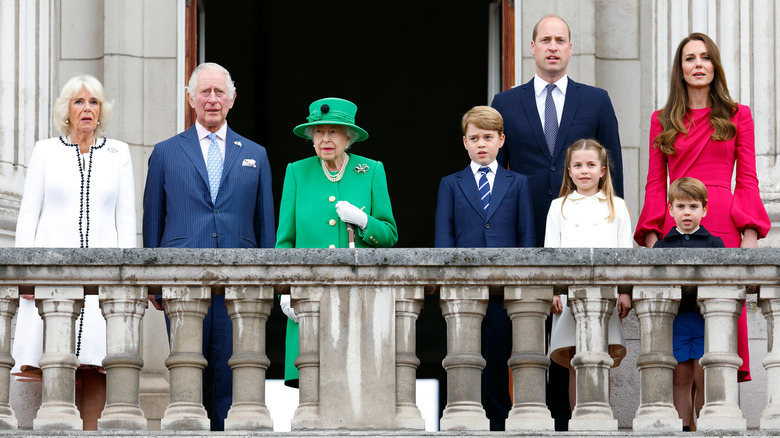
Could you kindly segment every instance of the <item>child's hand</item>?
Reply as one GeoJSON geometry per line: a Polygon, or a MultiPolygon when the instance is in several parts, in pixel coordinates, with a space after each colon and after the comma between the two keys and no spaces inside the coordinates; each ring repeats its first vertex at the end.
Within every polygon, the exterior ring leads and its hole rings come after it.
{"type": "Polygon", "coordinates": [[[559,295],[554,295],[553,300],[551,307],[551,313],[555,314],[559,314],[561,313],[563,308],[562,305],[559,295]]]}
{"type": "Polygon", "coordinates": [[[631,302],[630,296],[627,294],[619,294],[616,309],[621,320],[628,315],[632,307],[631,302]]]}

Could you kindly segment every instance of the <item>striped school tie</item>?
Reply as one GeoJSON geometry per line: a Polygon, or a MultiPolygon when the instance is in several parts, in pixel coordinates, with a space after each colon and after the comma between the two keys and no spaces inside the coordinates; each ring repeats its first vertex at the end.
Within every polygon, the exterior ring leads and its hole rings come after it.
{"type": "Polygon", "coordinates": [[[487,167],[482,167],[478,170],[481,174],[478,185],[480,195],[483,205],[483,210],[485,211],[489,208],[491,194],[490,185],[487,178],[487,174],[491,170],[487,167]]]}

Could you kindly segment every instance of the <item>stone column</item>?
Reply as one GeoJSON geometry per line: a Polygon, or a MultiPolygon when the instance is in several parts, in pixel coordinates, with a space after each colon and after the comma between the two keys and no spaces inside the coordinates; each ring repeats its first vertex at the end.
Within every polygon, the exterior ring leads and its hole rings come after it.
{"type": "Polygon", "coordinates": [[[147,307],[147,295],[146,288],[142,286],[100,286],[100,295],[102,312],[106,322],[106,356],[102,363],[106,373],[106,405],[98,422],[98,429],[146,430],[147,421],[140,407],[140,374],[143,364],[140,352],[141,344],[141,321],[147,307]]]}
{"type": "Polygon", "coordinates": [[[321,422],[319,392],[319,370],[320,365],[319,356],[319,344],[320,302],[323,292],[323,287],[291,287],[291,303],[298,317],[299,329],[299,355],[294,364],[299,370],[299,404],[291,421],[291,430],[310,429],[316,429],[321,427],[321,422]]]}
{"type": "Polygon", "coordinates": [[[233,402],[225,421],[225,430],[271,430],[274,426],[265,402],[265,389],[266,371],[271,362],[266,355],[266,324],[273,302],[273,286],[227,286],[225,292],[226,307],[233,324],[233,353],[228,363],[233,373],[233,402]]]}
{"type": "Polygon", "coordinates": [[[506,431],[535,430],[554,430],[554,421],[546,404],[546,375],[550,360],[545,353],[545,320],[550,311],[553,295],[553,288],[545,286],[534,287],[504,286],[504,303],[513,326],[513,353],[508,365],[512,368],[514,404],[506,421],[506,431]]]}
{"type": "Polygon", "coordinates": [[[488,300],[488,286],[442,286],[440,291],[441,309],[447,323],[447,355],[442,363],[447,373],[447,404],[440,422],[440,430],[489,430],[489,422],[481,403],[481,375],[486,363],[481,354],[481,323],[486,313],[488,300]]]}
{"type": "Polygon", "coordinates": [[[163,304],[170,323],[170,336],[171,354],[165,363],[170,372],[170,403],[161,422],[162,430],[210,430],[210,422],[202,402],[202,373],[207,363],[202,353],[203,321],[210,305],[211,291],[210,286],[163,286],[163,304]]]}
{"type": "Polygon", "coordinates": [[[746,430],[746,421],[739,406],[737,374],[742,362],[737,353],[737,322],[745,301],[746,291],[744,286],[700,286],[698,292],[698,301],[705,320],[705,352],[700,361],[704,371],[705,389],[705,403],[701,410],[696,429],[701,431],[712,430],[746,430]]]}
{"type": "Polygon", "coordinates": [[[569,286],[568,302],[576,322],[576,353],[572,361],[576,374],[576,402],[569,425],[570,431],[595,430],[617,430],[617,421],[614,417],[609,402],[609,371],[613,362],[609,354],[608,323],[617,299],[617,286],[593,286],[587,287],[569,286]]]}
{"type": "Polygon", "coordinates": [[[42,403],[33,422],[33,430],[80,430],[84,427],[79,412],[75,404],[75,372],[79,364],[75,352],[75,323],[83,305],[84,294],[83,287],[65,286],[35,286],[36,305],[43,320],[44,328],[43,353],[38,363],[42,371],[42,403]]]}
{"type": "Polygon", "coordinates": [[[673,321],[677,313],[682,288],[670,286],[634,286],[632,301],[640,326],[640,353],[636,363],[640,374],[640,404],[633,421],[633,431],[680,431],[683,426],[673,403],[673,373],[677,363],[673,354],[673,321]]]}
{"type": "Polygon", "coordinates": [[[780,287],[774,286],[761,286],[759,297],[759,302],[767,324],[767,353],[762,363],[767,373],[767,389],[768,403],[763,412],[760,421],[760,430],[780,430],[780,287]]]}
{"type": "Polygon", "coordinates": [[[398,428],[425,430],[425,424],[420,411],[416,404],[416,370],[420,363],[416,355],[416,322],[422,307],[422,301],[424,297],[424,291],[422,287],[410,287],[397,287],[395,297],[395,313],[396,369],[396,423],[398,428]]]}
{"type": "Polygon", "coordinates": [[[10,377],[10,369],[14,366],[14,361],[11,355],[11,345],[12,319],[16,311],[18,304],[19,295],[17,286],[2,286],[0,289],[0,333],[3,333],[0,337],[0,429],[17,429],[18,425],[15,413],[9,401],[10,377]]]}

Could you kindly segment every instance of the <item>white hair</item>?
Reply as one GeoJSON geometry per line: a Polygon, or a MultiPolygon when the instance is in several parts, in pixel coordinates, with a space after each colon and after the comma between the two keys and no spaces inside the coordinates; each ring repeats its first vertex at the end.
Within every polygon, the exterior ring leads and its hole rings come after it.
{"type": "Polygon", "coordinates": [[[201,72],[208,71],[216,71],[224,73],[226,77],[227,86],[230,100],[233,100],[236,90],[235,85],[228,70],[216,63],[207,62],[199,65],[194,69],[190,77],[187,90],[191,98],[194,99],[196,90],[198,85],[198,76],[201,72]]]}
{"type": "MultiPolygon", "coordinates": [[[[330,126],[338,126],[344,129],[346,137],[348,137],[348,143],[347,147],[351,146],[354,143],[358,140],[359,136],[357,131],[351,127],[343,125],[333,124],[330,126]]],[[[311,140],[313,139],[313,127],[318,125],[312,125],[305,128],[304,132],[307,138],[311,140]]],[[[327,124],[326,122],[321,124],[327,124]]]]}
{"type": "Polygon", "coordinates": [[[64,135],[69,135],[71,130],[71,125],[69,119],[69,113],[70,101],[85,88],[101,105],[95,136],[102,136],[105,128],[111,118],[112,112],[115,106],[113,101],[109,102],[106,101],[104,87],[98,79],[90,75],[82,75],[73,77],[64,85],[60,94],[54,104],[53,111],[53,118],[54,124],[58,131],[64,135]]]}

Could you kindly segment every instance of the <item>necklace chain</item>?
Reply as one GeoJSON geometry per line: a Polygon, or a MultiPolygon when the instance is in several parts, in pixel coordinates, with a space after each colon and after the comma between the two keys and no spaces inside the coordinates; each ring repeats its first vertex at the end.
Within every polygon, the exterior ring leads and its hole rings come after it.
{"type": "Polygon", "coordinates": [[[325,161],[321,159],[321,164],[325,175],[329,181],[333,182],[337,182],[341,180],[343,176],[349,160],[349,155],[345,153],[345,158],[341,168],[336,175],[332,175],[328,169],[325,161]]]}

